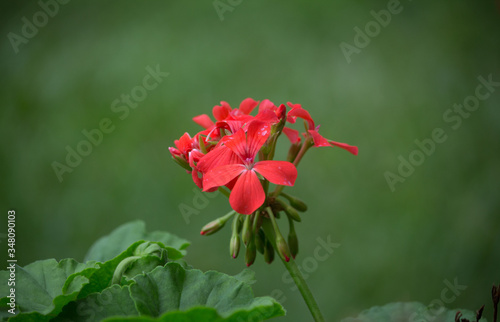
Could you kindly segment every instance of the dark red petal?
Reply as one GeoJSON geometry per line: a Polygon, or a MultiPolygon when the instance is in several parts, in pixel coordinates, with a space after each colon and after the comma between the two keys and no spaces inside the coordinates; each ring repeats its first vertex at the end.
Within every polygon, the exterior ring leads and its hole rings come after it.
{"type": "Polygon", "coordinates": [[[264,99],[261,103],[259,107],[259,112],[263,110],[265,110],[269,109],[273,111],[277,108],[276,107],[274,103],[267,99],[264,99]]]}
{"type": "Polygon", "coordinates": [[[244,161],[249,157],[247,151],[247,145],[246,141],[247,141],[243,128],[240,128],[237,132],[230,136],[225,136],[223,139],[224,145],[232,151],[243,161],[244,161]]]}
{"type": "MultiPolygon", "coordinates": [[[[303,119],[307,121],[308,122],[309,130],[314,129],[315,127],[314,122],[308,111],[302,108],[294,108],[288,112],[288,117],[298,117],[303,119]]],[[[290,122],[293,123],[295,122],[290,122]]]]}
{"type": "Polygon", "coordinates": [[[266,141],[270,134],[270,124],[256,120],[252,121],[248,127],[247,136],[247,149],[249,157],[253,158],[259,151],[266,141]]]}
{"type": "Polygon", "coordinates": [[[200,160],[197,165],[198,170],[205,173],[214,168],[224,165],[230,164],[241,163],[240,158],[231,150],[224,146],[220,146],[213,149],[204,156],[200,160]]]}
{"type": "Polygon", "coordinates": [[[221,101],[221,106],[216,105],[215,107],[214,105],[213,112],[212,110],[214,116],[217,121],[221,121],[226,119],[230,113],[231,112],[231,108],[227,102],[221,101]]]}
{"type": "Polygon", "coordinates": [[[259,102],[254,100],[251,98],[246,98],[245,101],[244,99],[240,105],[239,110],[245,114],[250,114],[255,107],[259,104],[259,102]]]}
{"type": "Polygon", "coordinates": [[[358,155],[358,147],[356,146],[352,146],[344,143],[332,141],[329,141],[329,143],[333,145],[341,148],[346,150],[354,155],[358,155]]]}
{"type": "Polygon", "coordinates": [[[203,190],[206,191],[214,187],[218,187],[226,184],[242,173],[242,172],[247,170],[245,166],[241,164],[228,164],[230,165],[225,165],[214,168],[209,171],[203,175],[203,190]]]}
{"type": "Polygon", "coordinates": [[[241,175],[234,186],[230,195],[229,201],[232,208],[237,212],[241,214],[251,214],[259,208],[265,202],[265,194],[259,179],[254,171],[250,170],[246,170],[241,175]]]}
{"type": "Polygon", "coordinates": [[[294,144],[300,142],[301,138],[300,139],[299,131],[286,127],[283,128],[283,133],[287,136],[291,143],[294,144]]]}
{"type": "Polygon", "coordinates": [[[207,129],[211,128],[214,124],[214,123],[207,114],[203,114],[193,118],[193,121],[204,128],[207,129]]]}
{"type": "Polygon", "coordinates": [[[286,117],[286,106],[283,104],[281,104],[278,109],[277,108],[276,114],[280,120],[286,117]]]}
{"type": "Polygon", "coordinates": [[[295,166],[291,163],[286,161],[278,161],[270,160],[268,161],[262,161],[258,162],[254,165],[253,169],[259,173],[272,183],[279,185],[293,186],[297,177],[297,170],[295,166]]]}

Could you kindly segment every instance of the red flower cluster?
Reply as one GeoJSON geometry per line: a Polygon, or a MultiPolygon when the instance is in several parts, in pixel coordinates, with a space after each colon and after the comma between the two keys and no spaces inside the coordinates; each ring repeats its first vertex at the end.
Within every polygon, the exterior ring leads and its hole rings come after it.
{"type": "Polygon", "coordinates": [[[229,201],[232,208],[240,214],[251,214],[264,204],[266,197],[268,182],[283,186],[293,186],[297,176],[296,166],[309,147],[337,146],[357,155],[358,151],[357,147],[337,142],[327,140],[318,133],[319,128],[314,122],[309,113],[298,104],[288,103],[289,112],[284,104],[277,107],[267,99],[259,102],[247,97],[238,108],[232,109],[226,101],[212,109],[215,123],[205,114],[194,117],[194,121],[205,129],[192,137],[187,133],[174,142],[176,147],[169,148],[174,160],[188,170],[197,186],[207,192],[215,191],[218,187],[225,186],[231,191],[229,201]],[[287,161],[273,161],[273,157],[277,139],[281,133],[285,134],[292,144],[287,161]],[[297,130],[285,127],[286,123],[295,123],[298,117],[306,121],[306,130],[303,141],[297,130]],[[249,114],[259,105],[257,116],[253,116],[249,114]]]}

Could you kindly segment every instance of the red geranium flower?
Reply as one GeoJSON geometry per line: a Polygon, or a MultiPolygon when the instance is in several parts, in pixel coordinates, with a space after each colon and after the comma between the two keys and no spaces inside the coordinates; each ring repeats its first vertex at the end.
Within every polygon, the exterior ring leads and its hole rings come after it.
{"type": "Polygon", "coordinates": [[[246,134],[242,127],[234,135],[223,137],[223,145],[209,152],[200,162],[205,158],[213,160],[216,155],[225,154],[224,160],[229,163],[221,165],[220,163],[206,172],[203,177],[203,190],[206,191],[216,187],[225,185],[235,179],[235,183],[230,195],[229,201],[233,209],[239,213],[244,214],[251,214],[259,208],[264,202],[266,197],[264,190],[257,174],[258,173],[272,183],[279,185],[293,186],[297,176],[297,171],[295,167],[292,163],[284,161],[276,161],[270,160],[255,162],[255,157],[270,135],[271,126],[267,123],[255,120],[248,125],[246,134]]]}

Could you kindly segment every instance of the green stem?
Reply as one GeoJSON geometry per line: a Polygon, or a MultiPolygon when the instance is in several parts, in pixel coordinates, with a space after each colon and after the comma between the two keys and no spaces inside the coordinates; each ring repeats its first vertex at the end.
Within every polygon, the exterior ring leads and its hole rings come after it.
{"type": "Polygon", "coordinates": [[[222,187],[219,187],[218,190],[219,191],[225,196],[228,198],[229,198],[230,194],[231,193],[222,187]]]}
{"type": "MultiPolygon", "coordinates": [[[[292,278],[299,290],[314,319],[314,321],[319,322],[323,322],[325,321],[320,310],[318,305],[303,276],[293,258],[290,258],[289,262],[287,262],[280,256],[279,256],[292,278]]],[[[269,240],[272,244],[275,249],[276,249],[275,237],[274,232],[273,223],[266,218],[263,222],[262,226],[269,240]]]]}

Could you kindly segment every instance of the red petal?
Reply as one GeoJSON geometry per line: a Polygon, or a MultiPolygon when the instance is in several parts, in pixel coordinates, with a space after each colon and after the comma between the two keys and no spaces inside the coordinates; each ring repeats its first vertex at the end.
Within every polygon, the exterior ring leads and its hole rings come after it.
{"type": "Polygon", "coordinates": [[[188,133],[187,132],[183,134],[179,140],[174,142],[176,146],[182,154],[188,155],[187,154],[192,148],[192,139],[188,133]]]}
{"type": "Polygon", "coordinates": [[[255,107],[259,104],[259,102],[254,100],[251,98],[246,98],[245,101],[244,99],[240,105],[239,110],[245,114],[250,114],[255,107]]]}
{"type": "Polygon", "coordinates": [[[266,123],[255,120],[256,121],[252,121],[248,127],[247,136],[247,148],[249,156],[253,158],[259,151],[266,141],[270,134],[270,124],[266,123]]]}
{"type": "Polygon", "coordinates": [[[283,104],[281,104],[278,109],[277,108],[276,114],[280,120],[286,117],[286,106],[283,104]]]}
{"type": "Polygon", "coordinates": [[[199,172],[195,169],[193,169],[192,174],[192,178],[195,184],[201,189],[203,189],[202,180],[203,179],[199,177],[199,172]]]}
{"type": "Polygon", "coordinates": [[[346,150],[354,155],[358,155],[358,149],[356,146],[352,146],[344,143],[328,140],[321,136],[317,131],[313,130],[309,130],[309,132],[312,136],[314,141],[314,146],[316,147],[331,146],[336,146],[346,150]]]}
{"type": "Polygon", "coordinates": [[[203,179],[203,190],[206,191],[214,187],[222,186],[226,184],[242,173],[244,171],[246,171],[246,167],[241,164],[228,164],[230,165],[225,165],[214,168],[204,174],[203,179]]]}
{"type": "Polygon", "coordinates": [[[230,164],[241,163],[239,157],[231,150],[224,146],[219,146],[208,152],[205,156],[201,158],[197,165],[198,170],[205,173],[214,168],[224,165],[230,164]]]}
{"type": "Polygon", "coordinates": [[[171,147],[169,147],[169,151],[173,157],[177,156],[181,156],[182,155],[180,151],[178,149],[171,147]]]}
{"type": "Polygon", "coordinates": [[[263,110],[269,109],[273,111],[277,108],[276,107],[274,103],[267,99],[264,99],[261,103],[259,107],[259,112],[263,110]]]}
{"type": "MultiPolygon", "coordinates": [[[[315,128],[314,122],[308,111],[302,108],[294,108],[288,112],[288,116],[291,117],[298,117],[303,119],[307,121],[309,126],[309,128],[310,130],[315,128]]],[[[295,122],[290,122],[293,123],[295,122]]]]}
{"type": "Polygon", "coordinates": [[[263,204],[265,200],[265,194],[260,181],[254,171],[246,170],[241,175],[234,186],[229,199],[232,208],[237,212],[241,214],[251,214],[263,204]]]}
{"type": "Polygon", "coordinates": [[[195,163],[198,163],[200,159],[204,157],[204,154],[200,151],[196,149],[193,149],[189,154],[189,165],[193,168],[195,167],[195,163]]]}
{"type": "Polygon", "coordinates": [[[227,117],[231,111],[231,108],[227,102],[221,101],[221,106],[214,106],[213,110],[212,111],[214,116],[217,121],[221,121],[227,118],[227,117]]]}
{"type": "Polygon", "coordinates": [[[302,108],[301,105],[302,104],[294,104],[290,102],[287,102],[287,104],[291,109],[302,108]]]}
{"type": "Polygon", "coordinates": [[[276,113],[269,109],[260,111],[259,112],[255,117],[255,119],[260,121],[269,123],[274,124],[279,122],[279,118],[277,117],[276,113]]]}
{"type": "Polygon", "coordinates": [[[322,136],[315,130],[309,130],[308,132],[312,135],[314,142],[314,146],[316,147],[331,146],[328,140],[326,139],[322,136]]]}
{"type": "Polygon", "coordinates": [[[207,129],[211,128],[214,124],[214,123],[207,114],[203,114],[193,118],[193,121],[204,128],[207,129]]]}
{"type": "Polygon", "coordinates": [[[243,161],[252,156],[248,156],[247,150],[246,137],[243,128],[240,128],[237,132],[230,136],[225,136],[223,139],[224,145],[232,151],[243,161]]]}
{"type": "Polygon", "coordinates": [[[301,138],[300,139],[299,131],[286,127],[283,128],[283,133],[287,136],[291,143],[294,144],[300,142],[301,138]]]}
{"type": "Polygon", "coordinates": [[[239,120],[225,120],[223,121],[217,122],[216,125],[217,128],[221,128],[229,130],[231,133],[235,133],[241,128],[242,128],[245,123],[245,121],[239,120]]]}
{"type": "Polygon", "coordinates": [[[258,162],[254,165],[253,169],[259,173],[272,183],[279,185],[293,186],[297,177],[297,170],[295,166],[291,163],[286,161],[276,161],[270,160],[268,161],[262,161],[258,162]]]}
{"type": "Polygon", "coordinates": [[[344,143],[332,141],[329,141],[329,143],[333,145],[341,148],[346,150],[354,155],[358,155],[358,147],[356,146],[352,146],[344,143]]]}

